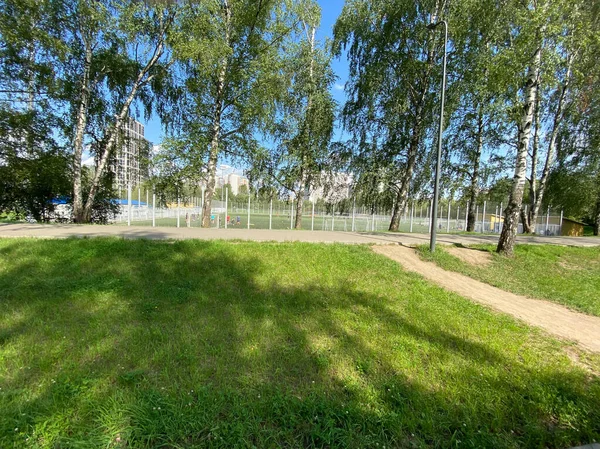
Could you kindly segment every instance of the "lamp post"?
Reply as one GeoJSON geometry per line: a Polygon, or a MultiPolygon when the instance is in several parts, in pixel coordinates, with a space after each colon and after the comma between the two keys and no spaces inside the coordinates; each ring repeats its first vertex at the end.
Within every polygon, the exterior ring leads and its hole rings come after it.
{"type": "Polygon", "coordinates": [[[438,25],[443,24],[444,26],[444,45],[443,68],[440,115],[439,124],[439,129],[438,146],[435,176],[434,196],[433,201],[432,211],[435,211],[432,215],[432,225],[430,239],[430,251],[435,252],[437,229],[437,213],[439,192],[439,188],[441,165],[442,141],[444,113],[444,107],[446,83],[446,70],[447,50],[448,26],[446,21],[441,21],[439,22],[430,24],[427,28],[430,30],[434,30],[438,25]]]}

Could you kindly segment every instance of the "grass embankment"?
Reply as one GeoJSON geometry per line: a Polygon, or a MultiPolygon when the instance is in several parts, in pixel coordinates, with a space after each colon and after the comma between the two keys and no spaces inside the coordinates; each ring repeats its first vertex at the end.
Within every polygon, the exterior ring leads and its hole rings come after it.
{"type": "Polygon", "coordinates": [[[126,448],[257,447],[554,447],[561,448],[600,439],[600,379],[571,363],[556,340],[547,339],[537,331],[435,287],[365,247],[333,245],[236,243],[191,241],[159,242],[106,239],[82,240],[9,240],[0,240],[0,447],[121,447],[126,448]]]}
{"type": "Polygon", "coordinates": [[[424,246],[418,248],[421,257],[434,262],[444,269],[458,272],[507,291],[535,298],[550,300],[591,315],[600,316],[600,248],[582,248],[547,245],[519,245],[515,247],[514,257],[501,256],[495,252],[495,245],[476,245],[471,248],[489,252],[491,256],[491,263],[474,265],[463,261],[445,251],[443,246],[438,246],[439,250],[433,254],[424,246]]]}

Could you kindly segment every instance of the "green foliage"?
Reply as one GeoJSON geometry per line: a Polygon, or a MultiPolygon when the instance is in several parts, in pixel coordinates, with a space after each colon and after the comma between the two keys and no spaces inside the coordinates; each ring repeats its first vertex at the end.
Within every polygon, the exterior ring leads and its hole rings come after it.
{"type": "Polygon", "coordinates": [[[308,21],[303,21],[304,28],[301,32],[301,37],[295,37],[287,45],[283,69],[285,78],[289,83],[280,103],[279,119],[275,129],[274,137],[277,143],[264,162],[265,167],[253,166],[265,177],[274,181],[282,190],[295,192],[296,196],[304,194],[325,181],[323,174],[330,169],[330,142],[332,137],[336,111],[336,105],[330,91],[335,80],[331,67],[331,56],[325,46],[315,40],[315,33],[320,21],[320,13],[308,21]]]}
{"type": "Polygon", "coordinates": [[[199,160],[208,156],[207,151],[214,134],[215,122],[219,125],[219,147],[230,157],[244,158],[258,146],[256,135],[269,129],[275,116],[275,103],[283,90],[282,77],[280,71],[280,51],[287,36],[297,25],[295,13],[284,0],[259,2],[246,0],[189,2],[183,13],[180,27],[172,39],[173,51],[179,62],[185,75],[184,96],[181,106],[181,114],[178,118],[182,136],[198,155],[199,160]]]}
{"type": "Polygon", "coordinates": [[[432,130],[435,93],[431,89],[433,79],[440,79],[439,67],[433,64],[437,54],[433,36],[426,28],[436,10],[435,2],[402,2],[354,0],[347,2],[335,26],[333,47],[337,56],[346,50],[350,65],[350,78],[346,86],[348,98],[343,111],[344,126],[352,133],[351,147],[354,153],[353,171],[359,175],[358,188],[365,191],[364,195],[371,197],[375,192],[371,186],[382,184],[384,190],[395,192],[408,182],[413,192],[419,191],[422,186],[413,185],[412,171],[408,170],[409,160],[415,157],[418,161],[415,167],[417,171],[425,169],[426,152],[421,140],[432,130]],[[363,182],[359,178],[363,176],[369,178],[363,182]]]}

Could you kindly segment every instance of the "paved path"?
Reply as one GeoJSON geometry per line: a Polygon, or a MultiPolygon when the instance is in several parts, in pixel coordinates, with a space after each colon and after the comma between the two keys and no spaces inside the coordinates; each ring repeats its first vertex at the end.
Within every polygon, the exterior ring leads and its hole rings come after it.
{"type": "MultiPolygon", "coordinates": [[[[414,246],[429,243],[428,234],[388,233],[363,233],[320,231],[310,231],[239,229],[215,229],[162,227],[126,226],[106,225],[50,225],[22,223],[24,224],[0,224],[0,237],[24,237],[57,238],[114,236],[128,238],[167,239],[201,239],[208,240],[217,239],[232,240],[230,239],[261,241],[290,241],[361,244],[381,244],[400,243],[407,246],[414,246]]],[[[600,238],[588,237],[573,238],[569,237],[543,237],[519,236],[517,240],[521,243],[542,243],[579,246],[600,246],[600,238]]],[[[441,244],[455,244],[470,245],[486,243],[496,244],[499,236],[489,235],[463,235],[439,234],[437,242],[441,244]]]]}
{"type": "Polygon", "coordinates": [[[543,300],[533,299],[507,292],[455,272],[446,271],[433,263],[422,261],[413,249],[397,245],[375,246],[373,250],[394,260],[401,264],[403,268],[416,273],[448,290],[504,313],[509,314],[529,324],[542,328],[549,333],[561,338],[578,342],[580,346],[590,351],[600,353],[600,317],[591,316],[573,311],[561,305],[543,300]]]}

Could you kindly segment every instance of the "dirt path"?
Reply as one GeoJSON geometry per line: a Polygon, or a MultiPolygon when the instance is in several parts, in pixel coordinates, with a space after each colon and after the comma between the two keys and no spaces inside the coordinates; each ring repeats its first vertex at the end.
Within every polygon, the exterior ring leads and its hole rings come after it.
{"type": "Polygon", "coordinates": [[[542,328],[548,333],[564,339],[575,341],[582,347],[590,351],[600,353],[600,317],[595,317],[572,311],[563,306],[548,301],[533,299],[507,292],[458,273],[443,270],[433,263],[422,261],[413,249],[398,245],[388,245],[386,246],[374,246],[373,251],[386,256],[402,265],[405,269],[416,273],[448,290],[504,313],[509,314],[529,324],[542,328]]]}

